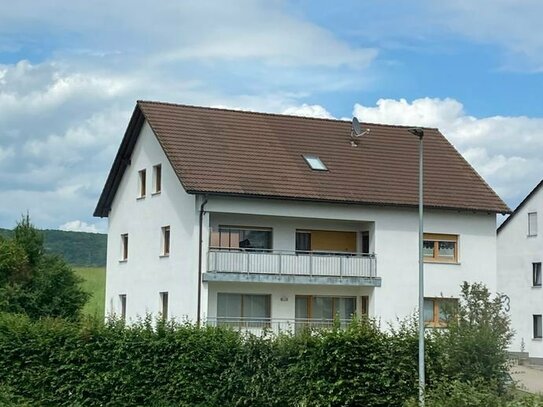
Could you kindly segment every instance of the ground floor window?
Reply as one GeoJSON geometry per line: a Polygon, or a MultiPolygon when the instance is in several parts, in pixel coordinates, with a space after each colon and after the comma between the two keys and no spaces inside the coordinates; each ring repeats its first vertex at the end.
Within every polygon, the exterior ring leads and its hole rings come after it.
{"type": "Polygon", "coordinates": [[[349,320],[356,312],[356,297],[344,297],[322,296],[317,296],[301,295],[295,297],[295,315],[296,319],[305,320],[316,320],[333,321],[336,317],[342,320],[349,320]]]}
{"type": "Polygon", "coordinates": [[[271,314],[271,295],[251,294],[218,293],[217,300],[217,315],[218,323],[222,325],[230,325],[254,327],[260,327],[269,325],[271,314]]]}
{"type": "Polygon", "coordinates": [[[542,314],[537,315],[533,315],[533,335],[534,339],[541,339],[543,336],[542,314]]]}
{"type": "Polygon", "coordinates": [[[424,316],[424,320],[427,326],[434,327],[445,327],[450,316],[454,311],[458,304],[458,300],[449,298],[424,298],[424,307],[423,312],[424,316]]]}

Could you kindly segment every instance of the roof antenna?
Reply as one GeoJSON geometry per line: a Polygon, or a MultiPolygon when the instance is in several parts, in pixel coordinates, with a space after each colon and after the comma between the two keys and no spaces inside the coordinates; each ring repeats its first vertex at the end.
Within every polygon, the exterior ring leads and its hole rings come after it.
{"type": "Polygon", "coordinates": [[[359,138],[371,132],[369,128],[362,130],[360,123],[356,117],[353,117],[352,122],[352,127],[350,139],[351,146],[356,147],[358,147],[359,142],[359,138]]]}

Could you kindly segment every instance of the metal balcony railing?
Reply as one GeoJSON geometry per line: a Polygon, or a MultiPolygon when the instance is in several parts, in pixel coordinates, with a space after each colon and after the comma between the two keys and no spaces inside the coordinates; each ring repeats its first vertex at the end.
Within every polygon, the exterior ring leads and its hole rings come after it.
{"type": "Polygon", "coordinates": [[[232,273],[265,274],[295,276],[349,277],[363,277],[368,278],[377,277],[376,266],[376,256],[372,254],[337,252],[320,252],[249,249],[227,248],[219,248],[211,247],[208,253],[207,271],[211,273],[232,273]]]}
{"type": "Polygon", "coordinates": [[[258,335],[268,332],[274,334],[299,332],[306,329],[316,330],[329,329],[338,326],[341,328],[346,328],[352,320],[350,319],[303,319],[299,318],[293,319],[256,318],[222,317],[211,317],[206,319],[205,324],[208,326],[220,326],[232,328],[232,329],[252,333],[258,335]]]}

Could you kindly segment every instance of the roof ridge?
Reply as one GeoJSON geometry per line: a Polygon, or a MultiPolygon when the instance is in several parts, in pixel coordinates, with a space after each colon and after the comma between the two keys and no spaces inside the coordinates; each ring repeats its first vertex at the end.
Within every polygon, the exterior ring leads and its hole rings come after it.
{"type": "MultiPolygon", "coordinates": [[[[145,100],[138,99],[137,102],[138,106],[140,103],[173,106],[220,111],[232,112],[249,114],[276,117],[287,117],[292,118],[314,120],[345,123],[351,123],[351,120],[346,120],[334,118],[324,118],[307,116],[288,114],[257,111],[231,108],[217,107],[168,102],[145,100]]],[[[404,125],[380,123],[362,121],[361,124],[376,126],[398,128],[412,128],[417,127],[428,130],[435,130],[439,131],[439,129],[435,127],[431,127],[410,125],[404,125]]]]}

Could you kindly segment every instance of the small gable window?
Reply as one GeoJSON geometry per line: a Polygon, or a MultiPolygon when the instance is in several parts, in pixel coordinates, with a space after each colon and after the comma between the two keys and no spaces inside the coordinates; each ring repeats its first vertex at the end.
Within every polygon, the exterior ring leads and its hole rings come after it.
{"type": "Polygon", "coordinates": [[[306,162],[312,170],[321,171],[327,171],[328,169],[318,156],[314,155],[303,155],[303,157],[306,162]]]}

